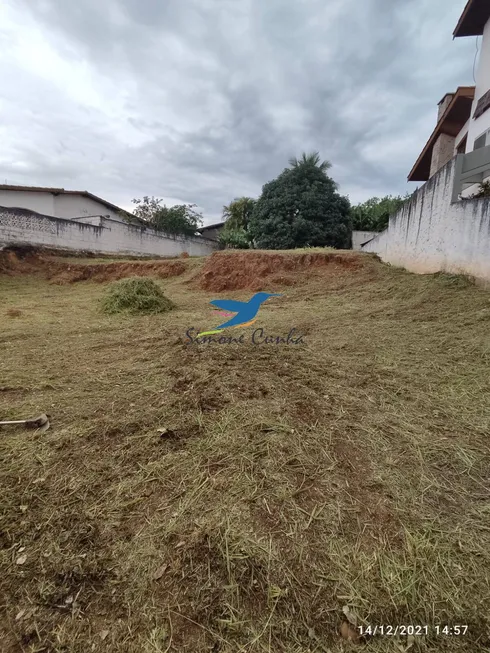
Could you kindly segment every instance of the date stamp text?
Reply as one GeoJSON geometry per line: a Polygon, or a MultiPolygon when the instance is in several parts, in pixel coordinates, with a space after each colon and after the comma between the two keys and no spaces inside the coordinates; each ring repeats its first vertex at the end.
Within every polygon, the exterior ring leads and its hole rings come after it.
{"type": "Polygon", "coordinates": [[[388,636],[396,637],[399,636],[439,636],[465,636],[468,630],[468,626],[456,624],[452,625],[441,624],[432,626],[428,625],[406,624],[393,625],[385,624],[358,626],[357,629],[361,637],[388,636]]]}

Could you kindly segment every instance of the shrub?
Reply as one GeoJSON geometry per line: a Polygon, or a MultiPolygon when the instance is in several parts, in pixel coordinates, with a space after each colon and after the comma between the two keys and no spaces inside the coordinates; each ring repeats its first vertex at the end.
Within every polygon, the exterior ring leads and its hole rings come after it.
{"type": "Polygon", "coordinates": [[[102,309],[105,313],[110,314],[125,312],[130,314],[147,313],[152,314],[166,312],[174,308],[174,304],[165,296],[157,283],[153,280],[149,278],[139,277],[133,277],[114,282],[108,287],[106,295],[102,301],[102,309]]]}
{"type": "Polygon", "coordinates": [[[480,182],[477,192],[474,193],[465,197],[461,196],[460,197],[461,200],[466,200],[479,199],[490,198],[490,181],[483,181],[481,184],[480,182]]]}
{"type": "Polygon", "coordinates": [[[243,228],[237,229],[230,229],[225,227],[219,236],[219,240],[220,244],[230,248],[239,249],[245,249],[250,248],[250,243],[247,232],[243,228]]]}

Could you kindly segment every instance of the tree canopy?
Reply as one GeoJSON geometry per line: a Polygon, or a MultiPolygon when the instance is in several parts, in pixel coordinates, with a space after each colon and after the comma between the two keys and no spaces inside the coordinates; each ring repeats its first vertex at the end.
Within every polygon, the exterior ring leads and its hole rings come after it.
{"type": "Polygon", "coordinates": [[[331,164],[328,160],[322,161],[319,152],[314,152],[309,154],[303,153],[300,159],[293,157],[289,159],[289,163],[291,168],[297,168],[301,166],[307,165],[311,165],[316,167],[323,172],[325,172],[331,168],[331,164]]]}
{"type": "Polygon", "coordinates": [[[408,192],[404,197],[400,196],[393,196],[389,195],[381,198],[375,197],[371,198],[365,202],[352,207],[351,211],[352,217],[353,228],[358,230],[375,231],[381,231],[387,228],[390,215],[398,211],[404,203],[411,196],[408,192]]]}
{"type": "Polygon", "coordinates": [[[255,206],[256,200],[249,197],[241,197],[233,200],[230,204],[223,207],[223,217],[225,224],[219,238],[220,243],[233,248],[242,249],[249,248],[251,244],[248,229],[249,223],[255,206]]]}
{"type": "Polygon", "coordinates": [[[351,229],[349,200],[338,193],[336,183],[325,173],[332,165],[327,161],[321,161],[319,154],[315,152],[310,154],[304,153],[300,159],[292,158],[289,166],[276,179],[264,185],[261,196],[257,201],[249,225],[249,233],[257,248],[270,249],[288,249],[309,246],[330,246],[341,248],[349,246],[351,229]]]}
{"type": "Polygon", "coordinates": [[[195,210],[196,204],[190,204],[176,205],[169,207],[165,205],[161,206],[162,199],[145,196],[143,200],[137,199],[131,200],[136,206],[133,212],[135,216],[141,219],[153,229],[174,235],[191,236],[195,235],[197,230],[203,223],[202,215],[195,210]]]}
{"type": "Polygon", "coordinates": [[[225,221],[225,227],[232,229],[247,229],[255,206],[256,200],[249,197],[239,197],[241,198],[236,198],[228,205],[223,207],[223,218],[225,221]]]}

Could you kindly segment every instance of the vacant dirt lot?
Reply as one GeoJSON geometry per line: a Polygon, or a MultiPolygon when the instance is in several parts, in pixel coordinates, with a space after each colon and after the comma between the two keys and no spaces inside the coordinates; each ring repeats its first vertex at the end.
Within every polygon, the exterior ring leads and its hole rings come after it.
{"type": "Polygon", "coordinates": [[[374,258],[353,253],[312,252],[288,253],[219,253],[210,258],[152,262],[83,262],[31,256],[22,262],[14,253],[0,262],[0,417],[13,420],[49,412],[53,428],[42,434],[8,426],[0,430],[0,614],[1,652],[220,653],[306,653],[347,651],[490,651],[490,335],[490,293],[452,275],[416,276],[384,266],[374,258]],[[154,276],[177,308],[162,316],[127,317],[102,315],[98,305],[109,280],[133,274],[154,276]],[[229,334],[244,334],[244,344],[188,344],[187,330],[209,330],[225,320],[207,302],[220,297],[247,301],[255,290],[284,293],[264,303],[253,326],[229,334]],[[358,625],[420,625],[427,636],[377,636],[350,643],[346,615],[358,625]],[[285,337],[293,329],[304,336],[302,344],[253,344],[251,336],[258,327],[267,335],[285,337]],[[435,626],[468,626],[466,635],[437,635],[435,626]]]}

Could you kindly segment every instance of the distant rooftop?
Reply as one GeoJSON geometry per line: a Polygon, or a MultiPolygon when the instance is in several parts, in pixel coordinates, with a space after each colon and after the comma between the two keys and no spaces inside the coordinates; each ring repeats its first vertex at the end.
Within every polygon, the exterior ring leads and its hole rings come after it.
{"type": "Polygon", "coordinates": [[[201,227],[197,230],[200,232],[207,230],[215,229],[220,228],[224,226],[225,222],[223,221],[224,222],[214,223],[216,224],[207,225],[203,227],[201,227]]]}
{"type": "Polygon", "coordinates": [[[447,94],[444,97],[448,95],[453,95],[452,99],[437,124],[434,130],[412,169],[408,177],[408,181],[427,181],[430,176],[430,172],[433,149],[439,135],[446,134],[453,137],[457,136],[471,115],[471,110],[475,92],[475,86],[470,87],[458,87],[455,93],[447,94]]]}

